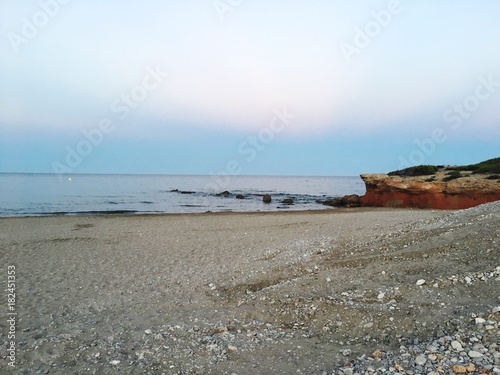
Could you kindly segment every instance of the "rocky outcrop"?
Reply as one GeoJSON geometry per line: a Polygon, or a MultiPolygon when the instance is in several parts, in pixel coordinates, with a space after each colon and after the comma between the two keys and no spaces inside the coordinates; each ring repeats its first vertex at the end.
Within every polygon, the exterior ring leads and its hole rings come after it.
{"type": "Polygon", "coordinates": [[[385,174],[366,174],[360,175],[366,186],[366,194],[360,198],[361,206],[398,207],[408,207],[442,209],[463,209],[494,201],[500,200],[500,180],[489,179],[484,175],[470,174],[470,173],[447,182],[446,173],[442,172],[432,176],[407,177],[397,176],[389,176],[385,174]]]}
{"type": "Polygon", "coordinates": [[[351,195],[347,195],[341,198],[335,198],[324,201],[317,201],[317,203],[320,203],[327,206],[336,207],[344,207],[348,208],[353,207],[360,207],[360,197],[357,195],[353,194],[351,195]]]}

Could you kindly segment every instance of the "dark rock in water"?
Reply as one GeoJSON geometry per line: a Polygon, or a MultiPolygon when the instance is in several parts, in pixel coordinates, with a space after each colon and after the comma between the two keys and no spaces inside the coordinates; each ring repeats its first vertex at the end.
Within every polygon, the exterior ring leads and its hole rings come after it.
{"type": "Polygon", "coordinates": [[[323,205],[335,207],[339,207],[343,206],[342,198],[335,198],[333,199],[327,200],[321,203],[323,204],[323,205]]]}
{"type": "Polygon", "coordinates": [[[360,207],[360,196],[356,195],[357,194],[353,194],[351,195],[347,195],[342,198],[342,205],[345,207],[360,207]]]}
{"type": "Polygon", "coordinates": [[[237,194],[236,197],[236,199],[245,199],[245,196],[241,194],[237,194]]]}
{"type": "Polygon", "coordinates": [[[263,202],[266,203],[271,203],[272,199],[271,195],[267,194],[266,193],[263,197],[263,202]]]}
{"type": "Polygon", "coordinates": [[[177,189],[174,189],[170,190],[170,192],[174,192],[182,194],[192,194],[196,193],[193,191],[181,191],[177,189]]]}
{"type": "Polygon", "coordinates": [[[293,198],[287,198],[283,199],[281,203],[283,204],[287,204],[290,205],[294,204],[293,198]]]}
{"type": "Polygon", "coordinates": [[[227,197],[233,194],[228,191],[224,191],[215,195],[220,196],[222,196],[227,197]]]}

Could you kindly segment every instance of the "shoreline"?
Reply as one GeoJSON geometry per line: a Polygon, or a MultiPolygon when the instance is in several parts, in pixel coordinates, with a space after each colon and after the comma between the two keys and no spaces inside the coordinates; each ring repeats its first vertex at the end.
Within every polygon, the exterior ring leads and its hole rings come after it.
{"type": "Polygon", "coordinates": [[[0,220],[9,219],[38,218],[78,217],[82,218],[87,217],[106,217],[111,218],[115,217],[119,218],[132,217],[166,217],[189,216],[246,215],[269,215],[292,214],[332,214],[354,212],[389,211],[413,211],[411,210],[422,211],[453,212],[458,210],[426,208],[398,207],[340,207],[334,208],[329,207],[321,209],[299,210],[287,209],[289,208],[270,211],[212,211],[202,212],[174,213],[163,212],[157,213],[105,213],[101,214],[95,213],[86,214],[82,213],[70,214],[48,214],[38,215],[16,216],[0,216],[0,220]]]}

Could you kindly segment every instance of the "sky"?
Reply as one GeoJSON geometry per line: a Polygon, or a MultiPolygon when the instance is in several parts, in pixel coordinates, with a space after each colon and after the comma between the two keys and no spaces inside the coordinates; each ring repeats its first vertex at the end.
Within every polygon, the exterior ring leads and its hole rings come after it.
{"type": "Polygon", "coordinates": [[[0,2],[0,173],[102,173],[213,174],[336,176],[389,171],[419,164],[468,164],[500,156],[500,2],[496,0],[387,0],[182,0],[107,1],[89,0],[7,0],[0,2]]]}

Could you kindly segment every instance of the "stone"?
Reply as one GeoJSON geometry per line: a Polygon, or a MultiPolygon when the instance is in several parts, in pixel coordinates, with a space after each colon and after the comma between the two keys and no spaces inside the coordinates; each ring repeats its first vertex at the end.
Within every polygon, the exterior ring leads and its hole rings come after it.
{"type": "Polygon", "coordinates": [[[272,199],[271,195],[267,194],[266,193],[263,197],[263,202],[266,203],[271,203],[272,199]]]}
{"type": "Polygon", "coordinates": [[[344,375],[353,375],[353,369],[351,368],[344,368],[343,371],[344,375]]]}
{"type": "Polygon", "coordinates": [[[220,196],[222,196],[227,197],[231,195],[233,195],[228,191],[224,191],[215,195],[220,196]]]}
{"type": "Polygon", "coordinates": [[[284,204],[293,205],[294,203],[293,198],[286,198],[282,200],[281,203],[284,204]]]}
{"type": "Polygon", "coordinates": [[[427,359],[422,355],[418,355],[415,359],[415,363],[418,365],[423,366],[427,361],[427,359]]]}
{"type": "Polygon", "coordinates": [[[341,198],[335,198],[333,199],[327,200],[321,203],[324,205],[334,207],[340,207],[343,205],[342,200],[341,198]]]}
{"type": "Polygon", "coordinates": [[[227,349],[229,350],[227,351],[233,352],[237,351],[237,347],[235,346],[229,345],[227,349]]]}
{"type": "Polygon", "coordinates": [[[360,207],[360,198],[359,196],[355,194],[350,194],[352,195],[347,195],[342,198],[341,201],[343,206],[346,207],[360,207]]]}
{"type": "Polygon", "coordinates": [[[459,342],[455,340],[451,342],[451,347],[456,351],[462,351],[463,349],[463,348],[460,342],[459,342]]]}
{"type": "Polygon", "coordinates": [[[236,197],[236,199],[245,199],[245,196],[241,194],[237,194],[236,197]]]}
{"type": "Polygon", "coordinates": [[[467,370],[465,366],[461,365],[455,365],[453,366],[452,367],[452,371],[456,373],[461,374],[467,373],[467,370]]]}
{"type": "Polygon", "coordinates": [[[151,329],[146,329],[145,332],[144,330],[145,334],[149,334],[147,335],[152,334],[152,330],[151,329]]]}
{"type": "Polygon", "coordinates": [[[427,282],[426,281],[425,279],[419,279],[418,281],[417,279],[416,285],[419,286],[423,285],[427,282]]]}
{"type": "Polygon", "coordinates": [[[475,370],[476,369],[474,364],[470,364],[466,366],[467,373],[468,372],[474,372],[475,370]]]}
{"type": "Polygon", "coordinates": [[[118,365],[120,362],[120,360],[111,360],[109,363],[112,365],[118,365]]]}
{"type": "Polygon", "coordinates": [[[480,324],[484,324],[486,321],[485,319],[481,318],[477,317],[479,318],[475,318],[475,323],[476,325],[480,324]]]}
{"type": "Polygon", "coordinates": [[[480,358],[484,356],[480,353],[476,351],[471,350],[471,351],[468,352],[468,356],[471,358],[480,358]]]}

